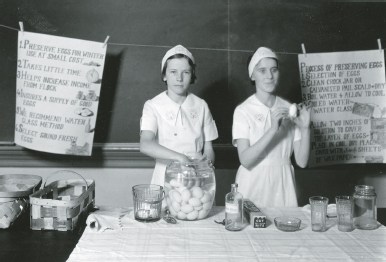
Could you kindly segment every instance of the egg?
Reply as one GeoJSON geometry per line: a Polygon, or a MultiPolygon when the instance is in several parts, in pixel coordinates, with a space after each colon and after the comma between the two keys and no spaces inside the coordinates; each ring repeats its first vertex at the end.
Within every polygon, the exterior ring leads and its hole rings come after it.
{"type": "Polygon", "coordinates": [[[173,192],[175,192],[175,190],[170,190],[168,194],[168,198],[169,197],[171,201],[174,201],[173,196],[173,192]]]}
{"type": "Polygon", "coordinates": [[[173,187],[178,187],[182,186],[180,182],[178,181],[176,180],[178,179],[173,179],[170,181],[170,185],[173,187]]]}
{"type": "Polygon", "coordinates": [[[295,118],[297,115],[297,105],[295,104],[291,104],[289,108],[289,111],[288,116],[292,118],[295,118]]]}
{"type": "Polygon", "coordinates": [[[181,194],[181,198],[183,202],[184,201],[188,202],[191,197],[191,193],[189,189],[185,189],[181,194]]]}
{"type": "Polygon", "coordinates": [[[211,201],[212,198],[211,194],[207,193],[204,193],[203,197],[200,199],[202,203],[206,203],[210,201],[211,201]]]}
{"type": "Polygon", "coordinates": [[[181,206],[181,211],[185,213],[186,214],[187,214],[193,211],[194,210],[193,206],[192,206],[188,204],[184,205],[181,206]]]}
{"type": "Polygon", "coordinates": [[[177,189],[180,193],[181,195],[182,193],[186,188],[187,190],[187,187],[183,186],[182,186],[177,189]]]}
{"type": "Polygon", "coordinates": [[[195,187],[200,187],[201,185],[201,179],[199,178],[198,177],[195,181],[195,187]]]}
{"type": "Polygon", "coordinates": [[[172,206],[175,211],[178,212],[180,211],[180,204],[174,201],[173,203],[172,201],[172,206]]]}
{"type": "Polygon", "coordinates": [[[204,190],[210,193],[214,192],[216,187],[215,183],[210,183],[205,185],[201,188],[204,190]]]}
{"type": "Polygon", "coordinates": [[[201,206],[194,207],[194,209],[199,211],[203,209],[203,205],[199,205],[201,206]]]}
{"type": "Polygon", "coordinates": [[[171,197],[172,195],[172,199],[177,202],[180,203],[182,201],[180,193],[177,191],[173,191],[171,197]]]}
{"type": "Polygon", "coordinates": [[[212,205],[212,203],[210,202],[205,203],[203,205],[203,209],[206,210],[210,210],[212,205]]]}
{"type": "Polygon", "coordinates": [[[199,187],[194,187],[192,191],[193,196],[196,198],[200,199],[202,198],[204,194],[202,189],[199,187]]]}
{"type": "Polygon", "coordinates": [[[170,207],[169,210],[172,216],[177,217],[178,213],[178,212],[175,211],[173,207],[170,207]]]}
{"type": "Polygon", "coordinates": [[[187,219],[190,220],[194,220],[198,218],[199,212],[196,210],[194,210],[188,214],[187,215],[187,219]]]}
{"type": "Polygon", "coordinates": [[[190,198],[189,200],[189,204],[194,207],[199,206],[202,204],[200,199],[196,198],[192,197],[194,198],[190,198]]]}
{"type": "Polygon", "coordinates": [[[187,214],[181,211],[179,213],[178,211],[177,218],[182,220],[186,219],[187,216],[185,215],[187,214]]]}
{"type": "Polygon", "coordinates": [[[198,219],[202,219],[206,217],[208,213],[208,211],[203,209],[202,211],[201,209],[198,213],[198,219]]]}

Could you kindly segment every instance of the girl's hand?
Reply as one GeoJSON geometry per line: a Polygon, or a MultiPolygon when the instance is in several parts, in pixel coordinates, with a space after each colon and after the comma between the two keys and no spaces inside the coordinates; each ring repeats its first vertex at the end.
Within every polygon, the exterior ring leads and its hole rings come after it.
{"type": "Polygon", "coordinates": [[[183,163],[190,162],[190,161],[187,156],[183,154],[179,154],[179,156],[175,159],[177,160],[181,163],[183,163]]]}
{"type": "Polygon", "coordinates": [[[272,128],[276,131],[279,129],[281,122],[283,118],[288,116],[288,108],[283,107],[279,107],[273,111],[271,111],[271,128],[272,128]]]}
{"type": "Polygon", "coordinates": [[[298,106],[299,114],[300,115],[293,120],[296,125],[301,129],[303,128],[307,128],[310,126],[311,118],[311,106],[307,106],[302,103],[301,102],[298,106]]]}

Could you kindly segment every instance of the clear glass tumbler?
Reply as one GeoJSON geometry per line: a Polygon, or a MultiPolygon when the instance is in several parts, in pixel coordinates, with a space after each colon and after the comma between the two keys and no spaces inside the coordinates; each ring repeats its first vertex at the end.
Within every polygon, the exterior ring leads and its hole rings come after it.
{"type": "Polygon", "coordinates": [[[143,184],[137,185],[132,187],[133,198],[134,206],[134,216],[137,221],[144,222],[154,222],[160,220],[161,214],[162,205],[162,201],[164,197],[163,187],[158,185],[150,184],[143,184]]]}
{"type": "Polygon", "coordinates": [[[351,196],[336,196],[335,198],[336,202],[337,216],[338,226],[338,230],[344,232],[349,232],[353,230],[353,202],[353,197],[351,196]]]}
{"type": "Polygon", "coordinates": [[[314,196],[309,198],[309,200],[311,207],[311,217],[312,231],[318,232],[322,232],[326,231],[326,224],[327,208],[329,199],[326,197],[318,196],[314,196]]]}

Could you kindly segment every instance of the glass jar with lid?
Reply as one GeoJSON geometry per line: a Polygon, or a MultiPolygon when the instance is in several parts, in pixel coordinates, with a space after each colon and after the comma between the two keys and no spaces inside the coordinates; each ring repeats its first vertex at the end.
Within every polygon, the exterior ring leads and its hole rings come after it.
{"type": "Polygon", "coordinates": [[[198,153],[194,154],[187,154],[189,162],[181,163],[173,159],[166,169],[164,188],[165,192],[167,208],[174,217],[181,220],[198,220],[207,217],[212,207],[216,190],[216,185],[214,167],[211,161],[204,155],[198,153]]]}
{"type": "Polygon", "coordinates": [[[355,188],[355,192],[353,196],[354,198],[354,208],[353,223],[355,228],[369,230],[377,228],[377,211],[376,200],[377,196],[375,190],[373,186],[363,185],[356,185],[355,188]]]}

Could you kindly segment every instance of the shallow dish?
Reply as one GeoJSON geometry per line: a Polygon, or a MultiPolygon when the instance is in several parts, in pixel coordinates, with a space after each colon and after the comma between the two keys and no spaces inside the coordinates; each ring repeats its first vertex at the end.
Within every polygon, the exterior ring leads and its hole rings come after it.
{"type": "Polygon", "coordinates": [[[293,217],[276,217],[274,220],[275,225],[279,230],[287,232],[291,232],[299,230],[301,224],[301,220],[297,218],[293,217]]]}

